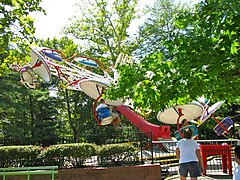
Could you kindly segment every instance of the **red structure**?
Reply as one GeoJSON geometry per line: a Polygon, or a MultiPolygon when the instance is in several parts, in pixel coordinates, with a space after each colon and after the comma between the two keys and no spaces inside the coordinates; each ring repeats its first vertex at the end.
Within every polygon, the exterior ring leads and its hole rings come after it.
{"type": "Polygon", "coordinates": [[[220,145],[216,144],[218,145],[200,145],[200,149],[202,154],[203,162],[203,175],[206,175],[207,165],[207,156],[217,155],[221,155],[222,157],[222,168],[224,173],[227,173],[227,169],[229,169],[229,175],[232,175],[232,168],[231,151],[231,146],[229,145],[220,145]]]}
{"type": "Polygon", "coordinates": [[[123,105],[121,106],[116,106],[116,109],[130,121],[138,128],[144,133],[145,133],[148,138],[150,136],[149,132],[153,133],[152,134],[152,140],[155,141],[159,140],[159,138],[166,139],[170,139],[170,126],[159,126],[151,123],[147,121],[141,116],[137,114],[132,110],[130,108],[123,105]]]}

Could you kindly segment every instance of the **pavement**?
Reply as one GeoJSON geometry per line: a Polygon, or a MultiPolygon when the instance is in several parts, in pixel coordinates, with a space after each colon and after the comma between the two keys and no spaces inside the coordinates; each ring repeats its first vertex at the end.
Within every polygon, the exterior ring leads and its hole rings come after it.
{"type": "MultiPolygon", "coordinates": [[[[198,177],[198,180],[228,180],[232,179],[232,176],[225,173],[218,172],[220,173],[209,174],[206,176],[204,176],[198,177]]],[[[175,175],[165,178],[165,180],[179,180],[179,175],[175,175]]],[[[190,177],[188,177],[187,180],[190,180],[190,177]]]]}

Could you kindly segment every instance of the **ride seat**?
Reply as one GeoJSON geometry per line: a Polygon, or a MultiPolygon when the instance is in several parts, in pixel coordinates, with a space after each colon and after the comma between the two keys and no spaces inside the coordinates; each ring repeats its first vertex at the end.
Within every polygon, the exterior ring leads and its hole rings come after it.
{"type": "MultiPolygon", "coordinates": [[[[192,125],[187,125],[189,126],[186,126],[180,129],[181,133],[183,134],[185,130],[185,129],[189,128],[192,129],[193,133],[192,131],[192,138],[196,138],[194,137],[198,136],[198,128],[197,130],[196,126],[192,125]]],[[[174,134],[177,140],[181,140],[182,138],[179,132],[177,130],[174,134]]]]}
{"type": "Polygon", "coordinates": [[[102,107],[104,108],[99,108],[97,111],[97,115],[99,120],[101,121],[101,125],[106,125],[111,124],[113,119],[110,113],[110,110],[106,107],[102,107]]]}
{"type": "Polygon", "coordinates": [[[230,130],[234,123],[229,117],[227,117],[224,119],[219,123],[223,124],[221,125],[227,129],[222,128],[219,124],[215,126],[214,131],[218,136],[220,136],[225,133],[228,133],[225,131],[227,130],[225,129],[230,130]]]}

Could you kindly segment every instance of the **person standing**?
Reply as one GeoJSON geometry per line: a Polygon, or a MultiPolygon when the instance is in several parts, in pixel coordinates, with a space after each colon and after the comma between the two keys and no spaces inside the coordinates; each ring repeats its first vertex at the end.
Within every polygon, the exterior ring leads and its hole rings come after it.
{"type": "Polygon", "coordinates": [[[189,172],[190,176],[190,179],[193,180],[197,180],[197,176],[201,176],[201,171],[200,166],[201,168],[203,167],[202,158],[199,145],[195,140],[191,139],[192,135],[192,129],[190,128],[186,128],[183,134],[184,138],[180,140],[177,144],[176,151],[176,155],[179,160],[179,166],[180,180],[186,180],[186,176],[187,178],[189,172]]]}
{"type": "Polygon", "coordinates": [[[234,158],[236,163],[237,163],[238,166],[234,168],[233,179],[234,180],[240,180],[240,146],[236,146],[235,149],[235,154],[234,158]]]}

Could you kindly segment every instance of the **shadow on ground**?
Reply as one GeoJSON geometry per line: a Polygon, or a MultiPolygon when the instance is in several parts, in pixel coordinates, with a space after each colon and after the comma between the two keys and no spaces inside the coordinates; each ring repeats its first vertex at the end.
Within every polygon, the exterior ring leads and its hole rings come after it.
{"type": "MultiPolygon", "coordinates": [[[[198,180],[222,180],[220,179],[228,180],[232,179],[232,176],[225,174],[218,175],[214,174],[210,174],[212,175],[198,177],[198,180]]],[[[170,176],[163,179],[167,180],[179,180],[179,176],[177,175],[173,175],[175,176],[170,176]]],[[[187,180],[190,180],[190,177],[188,177],[187,180]]]]}
{"type": "Polygon", "coordinates": [[[224,180],[231,179],[232,179],[232,176],[228,175],[209,175],[207,176],[213,179],[217,179],[215,180],[220,179],[218,180],[222,179],[226,179],[224,180]]]}

